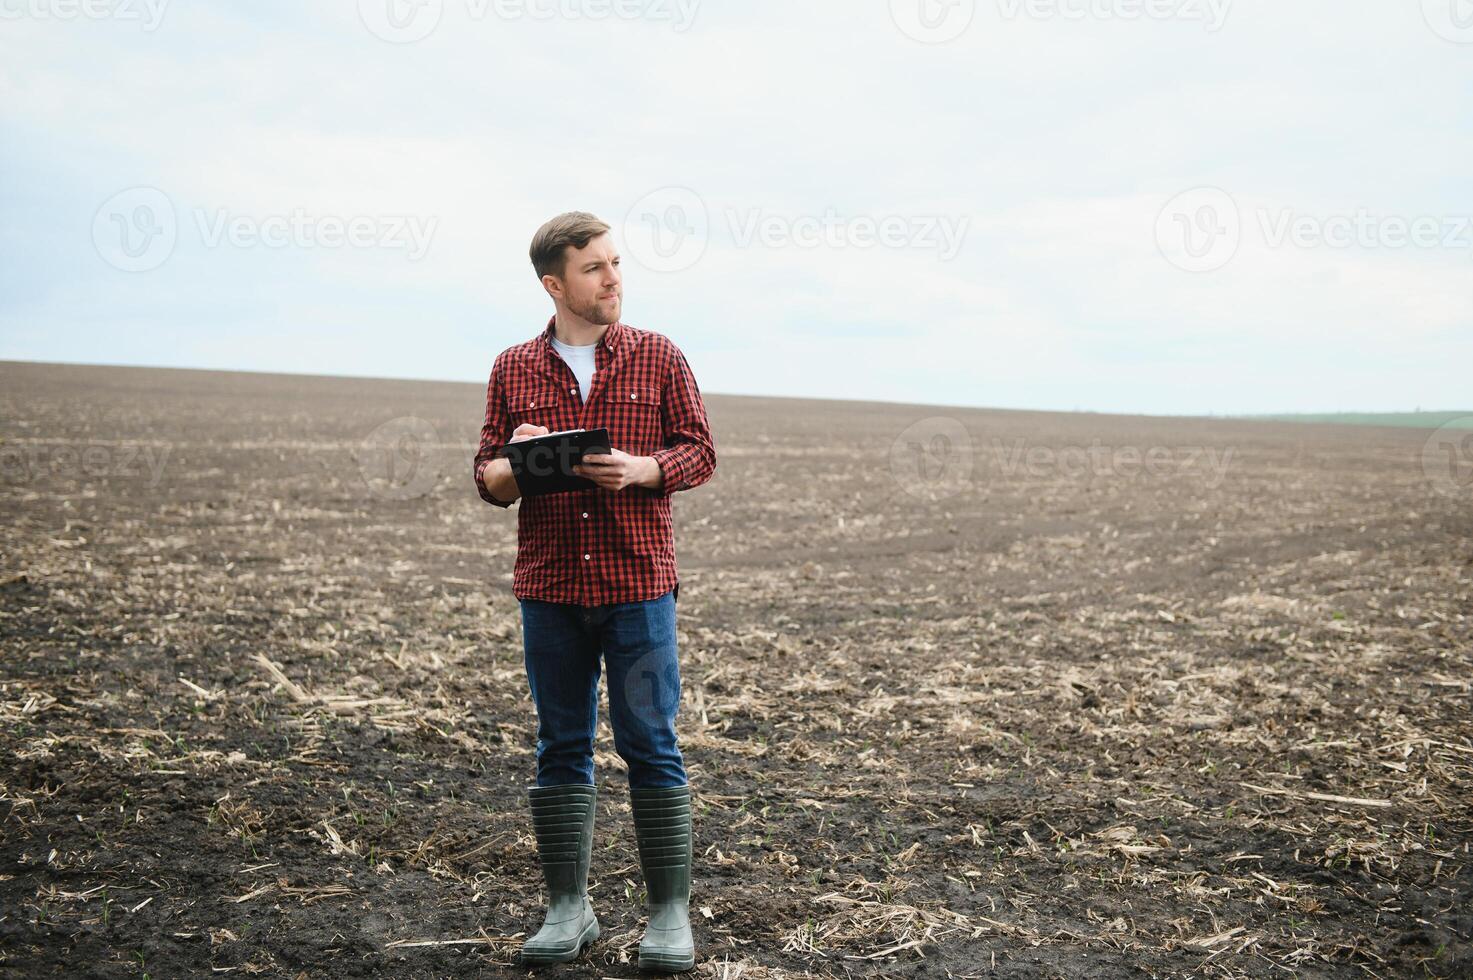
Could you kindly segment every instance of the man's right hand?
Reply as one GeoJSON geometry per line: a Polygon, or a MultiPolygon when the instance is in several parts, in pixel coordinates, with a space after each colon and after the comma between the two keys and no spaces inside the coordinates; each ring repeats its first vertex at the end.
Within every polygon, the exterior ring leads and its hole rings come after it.
{"type": "MultiPolygon", "coordinates": [[[[484,468],[483,477],[488,493],[503,506],[507,506],[520,497],[520,492],[511,469],[510,461],[505,458],[495,458],[484,468]]],[[[524,423],[516,427],[507,443],[523,441],[549,432],[548,427],[524,423]]]]}
{"type": "Polygon", "coordinates": [[[508,442],[514,442],[523,441],[538,436],[547,434],[551,431],[545,426],[540,426],[529,423],[524,423],[516,427],[508,442]]]}

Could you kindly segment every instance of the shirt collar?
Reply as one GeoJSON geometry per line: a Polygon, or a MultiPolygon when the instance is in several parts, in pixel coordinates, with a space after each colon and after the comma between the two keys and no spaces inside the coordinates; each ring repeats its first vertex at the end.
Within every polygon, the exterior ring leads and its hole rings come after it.
{"type": "MultiPolygon", "coordinates": [[[[598,344],[612,353],[615,351],[622,338],[624,327],[620,320],[609,325],[598,344]]],[[[545,329],[539,338],[540,343],[547,351],[555,353],[550,342],[555,335],[555,326],[556,318],[555,314],[549,320],[545,329]]]]}

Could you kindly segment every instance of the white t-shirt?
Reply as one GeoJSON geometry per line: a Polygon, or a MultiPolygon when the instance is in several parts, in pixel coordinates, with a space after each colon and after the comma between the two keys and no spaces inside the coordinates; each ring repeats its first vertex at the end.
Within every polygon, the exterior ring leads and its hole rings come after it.
{"type": "Polygon", "coordinates": [[[554,348],[570,366],[578,383],[581,398],[586,404],[596,366],[595,354],[597,343],[579,346],[567,345],[553,336],[551,342],[554,348]]]}

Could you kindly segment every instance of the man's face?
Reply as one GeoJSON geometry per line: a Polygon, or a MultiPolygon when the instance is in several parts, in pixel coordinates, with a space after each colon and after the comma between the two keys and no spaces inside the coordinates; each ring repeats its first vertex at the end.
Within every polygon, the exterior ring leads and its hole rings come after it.
{"type": "Polygon", "coordinates": [[[565,250],[566,262],[561,282],[564,302],[571,312],[596,325],[612,324],[619,319],[622,300],[622,275],[620,269],[620,258],[609,234],[605,233],[591,239],[582,250],[570,246],[565,250]]]}

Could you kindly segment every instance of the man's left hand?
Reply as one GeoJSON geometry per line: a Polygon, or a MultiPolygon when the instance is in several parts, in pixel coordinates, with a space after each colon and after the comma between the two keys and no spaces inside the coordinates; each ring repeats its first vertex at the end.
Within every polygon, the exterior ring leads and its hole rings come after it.
{"type": "Polygon", "coordinates": [[[592,479],[599,487],[611,491],[618,491],[630,485],[651,485],[659,476],[658,462],[652,457],[631,455],[614,447],[609,454],[584,454],[581,463],[573,466],[574,473],[592,479]]]}

